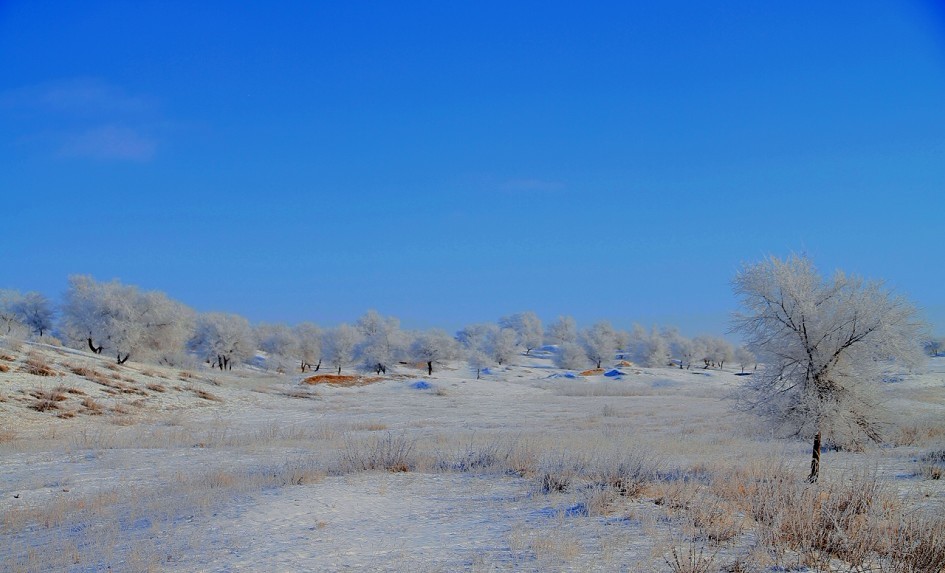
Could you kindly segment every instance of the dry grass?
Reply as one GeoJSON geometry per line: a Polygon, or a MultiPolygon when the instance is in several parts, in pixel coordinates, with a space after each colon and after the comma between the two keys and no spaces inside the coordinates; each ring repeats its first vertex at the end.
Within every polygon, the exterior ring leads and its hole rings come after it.
{"type": "Polygon", "coordinates": [[[43,357],[35,353],[31,353],[22,367],[21,371],[34,375],[48,377],[60,375],[57,371],[45,361],[43,357]]]}
{"type": "Polygon", "coordinates": [[[90,415],[99,415],[103,414],[103,408],[100,404],[90,397],[87,397],[82,400],[81,405],[84,408],[83,413],[90,415]]]}
{"type": "Polygon", "coordinates": [[[15,356],[9,354],[3,353],[4,354],[0,354],[0,360],[11,362],[16,360],[15,356]]]}
{"type": "Polygon", "coordinates": [[[10,369],[10,367],[8,365],[0,363],[0,373],[4,373],[9,371],[10,369]]]}
{"type": "Polygon", "coordinates": [[[368,377],[352,375],[324,374],[318,374],[303,379],[301,383],[310,385],[327,384],[345,387],[363,386],[385,380],[381,377],[368,377]]]}
{"type": "Polygon", "coordinates": [[[207,391],[200,389],[195,388],[191,390],[195,396],[205,400],[219,402],[223,402],[223,399],[207,391]]]}
{"type": "Polygon", "coordinates": [[[166,387],[160,384],[156,383],[148,383],[146,386],[147,389],[155,392],[162,393],[166,392],[166,387]]]}
{"type": "Polygon", "coordinates": [[[60,403],[69,398],[60,386],[52,390],[47,390],[43,388],[37,388],[28,392],[29,395],[36,400],[28,406],[31,409],[40,412],[55,411],[60,409],[60,403]]]}

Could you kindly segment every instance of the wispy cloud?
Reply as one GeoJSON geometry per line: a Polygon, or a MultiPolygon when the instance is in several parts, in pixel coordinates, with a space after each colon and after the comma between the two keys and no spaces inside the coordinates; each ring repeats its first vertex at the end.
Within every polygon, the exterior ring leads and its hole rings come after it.
{"type": "Polygon", "coordinates": [[[150,161],[158,152],[158,139],[151,135],[154,126],[167,123],[161,120],[158,102],[154,98],[129,94],[122,88],[94,78],[78,78],[17,88],[0,93],[0,114],[6,116],[16,133],[10,133],[20,144],[26,143],[42,152],[58,157],[85,158],[100,160],[137,161],[150,161]]]}
{"type": "Polygon", "coordinates": [[[152,159],[156,151],[157,141],[131,128],[119,126],[108,125],[87,130],[80,133],[70,134],[64,137],[59,148],[60,155],[68,157],[84,157],[98,159],[145,161],[152,159]]]}

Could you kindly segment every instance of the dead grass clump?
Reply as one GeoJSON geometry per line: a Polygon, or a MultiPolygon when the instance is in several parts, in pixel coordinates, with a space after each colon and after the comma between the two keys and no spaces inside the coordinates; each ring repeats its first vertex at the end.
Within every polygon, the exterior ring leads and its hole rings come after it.
{"type": "Polygon", "coordinates": [[[300,388],[280,392],[281,395],[286,397],[298,399],[309,399],[318,400],[322,397],[316,392],[311,392],[300,388]]]}
{"type": "Polygon", "coordinates": [[[684,548],[679,547],[674,545],[669,553],[663,559],[673,573],[706,573],[717,571],[716,559],[717,551],[706,554],[705,548],[700,546],[693,542],[688,542],[684,548]]]}
{"type": "Polygon", "coordinates": [[[106,368],[115,372],[119,371],[122,369],[121,368],[118,364],[114,363],[106,363],[106,368]]]}
{"type": "Polygon", "coordinates": [[[58,387],[52,390],[47,390],[40,388],[32,390],[28,394],[36,400],[36,401],[29,405],[29,408],[39,412],[53,411],[61,409],[59,403],[68,399],[67,395],[62,391],[62,387],[58,387]]]}
{"type": "Polygon", "coordinates": [[[891,437],[892,444],[898,446],[921,446],[933,443],[940,443],[945,437],[945,422],[938,420],[922,420],[911,422],[897,428],[891,437]]]}
{"type": "Polygon", "coordinates": [[[34,375],[47,377],[58,375],[58,372],[53,369],[41,356],[34,354],[30,354],[22,368],[22,371],[34,375]]]}
{"type": "Polygon", "coordinates": [[[15,356],[9,354],[3,353],[4,354],[0,354],[0,360],[8,361],[11,362],[16,360],[15,356]]]}
{"type": "Polygon", "coordinates": [[[223,402],[223,399],[211,393],[204,390],[195,388],[191,391],[198,397],[205,400],[219,402],[223,402]]]}
{"type": "Polygon", "coordinates": [[[83,396],[87,394],[80,389],[74,387],[58,386],[57,390],[70,394],[81,396],[83,396]]]}
{"type": "Polygon", "coordinates": [[[929,452],[922,456],[919,460],[922,465],[918,473],[923,479],[932,480],[941,480],[945,474],[945,450],[938,450],[929,452]]]}
{"type": "Polygon", "coordinates": [[[60,412],[56,414],[56,417],[63,419],[70,419],[76,416],[77,411],[73,410],[60,411],[60,412]]]}
{"type": "Polygon", "coordinates": [[[378,382],[384,379],[380,377],[366,377],[351,375],[327,374],[318,374],[303,379],[301,383],[310,385],[327,384],[345,387],[362,386],[378,382]]]}
{"type": "Polygon", "coordinates": [[[352,439],[347,439],[339,461],[339,468],[342,473],[381,470],[392,472],[407,472],[417,467],[417,461],[414,455],[415,441],[411,439],[404,433],[395,434],[390,432],[383,436],[374,435],[366,441],[356,441],[352,439]]]}
{"type": "Polygon", "coordinates": [[[570,490],[579,480],[585,472],[587,465],[587,460],[580,456],[560,453],[546,456],[540,463],[536,481],[538,491],[545,494],[565,492],[570,490]]]}
{"type": "Polygon", "coordinates": [[[87,397],[82,400],[81,405],[84,408],[83,413],[90,415],[99,415],[103,414],[103,408],[100,404],[90,397],[87,397]]]}
{"type": "Polygon", "coordinates": [[[594,376],[601,375],[606,371],[602,368],[592,368],[594,369],[589,369],[581,372],[580,375],[583,376],[594,376]]]}
{"type": "Polygon", "coordinates": [[[166,392],[166,388],[162,385],[157,383],[150,383],[146,385],[147,389],[155,392],[162,393],[166,392]]]}
{"type": "Polygon", "coordinates": [[[0,373],[4,373],[9,371],[10,369],[10,367],[8,365],[0,363],[0,373]]]}

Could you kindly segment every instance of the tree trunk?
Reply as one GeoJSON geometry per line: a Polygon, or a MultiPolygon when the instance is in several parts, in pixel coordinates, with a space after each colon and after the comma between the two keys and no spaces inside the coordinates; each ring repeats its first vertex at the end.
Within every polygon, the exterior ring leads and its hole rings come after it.
{"type": "Polygon", "coordinates": [[[342,369],[340,365],[338,367],[337,374],[340,375],[341,375],[341,371],[342,369]]]}
{"type": "Polygon", "coordinates": [[[433,372],[432,361],[428,361],[427,363],[428,371],[428,375],[432,375],[433,372]]]}
{"type": "Polygon", "coordinates": [[[314,372],[318,372],[320,368],[322,361],[322,360],[323,359],[319,358],[318,362],[314,370],[314,372]]]}
{"type": "Polygon", "coordinates": [[[480,378],[480,375],[481,369],[477,368],[477,380],[481,379],[480,378]]]}
{"type": "Polygon", "coordinates": [[[602,359],[598,359],[597,362],[597,368],[601,368],[602,359]]]}
{"type": "Polygon", "coordinates": [[[821,432],[818,431],[814,438],[812,451],[811,472],[807,479],[808,483],[816,483],[819,477],[821,446],[821,432]]]}
{"type": "Polygon", "coordinates": [[[93,343],[92,337],[88,337],[88,345],[91,351],[96,354],[101,354],[101,353],[103,349],[101,346],[96,347],[93,343]]]}
{"type": "Polygon", "coordinates": [[[121,352],[117,353],[117,364],[122,365],[130,358],[130,353],[127,353],[125,357],[123,359],[120,354],[120,353],[121,352]]]}

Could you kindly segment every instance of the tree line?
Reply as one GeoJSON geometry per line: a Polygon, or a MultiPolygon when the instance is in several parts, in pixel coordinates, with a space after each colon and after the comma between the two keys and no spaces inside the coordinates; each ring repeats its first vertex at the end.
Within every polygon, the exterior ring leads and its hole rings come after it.
{"type": "Polygon", "coordinates": [[[452,335],[438,328],[419,332],[402,329],[398,319],[370,310],[353,322],[325,328],[308,321],[293,325],[270,323],[253,324],[238,314],[219,312],[200,313],[159,291],[148,291],[116,281],[102,282],[84,274],[68,278],[68,288],[58,309],[42,293],[0,290],[0,333],[14,338],[48,340],[112,357],[119,364],[131,361],[184,365],[195,357],[223,371],[238,365],[253,362],[282,371],[308,372],[329,369],[340,374],[344,369],[384,374],[402,364],[422,364],[430,374],[447,361],[465,361],[480,376],[485,368],[510,364],[518,355],[529,355],[540,348],[551,356],[558,367],[577,370],[608,365],[616,356],[647,367],[719,368],[736,363],[743,369],[754,367],[754,357],[745,347],[735,347],[724,338],[716,336],[683,337],[675,327],[645,329],[638,324],[628,331],[616,329],[605,320],[581,329],[572,317],[562,316],[546,326],[534,312],[520,312],[489,322],[471,324],[452,335]]]}

